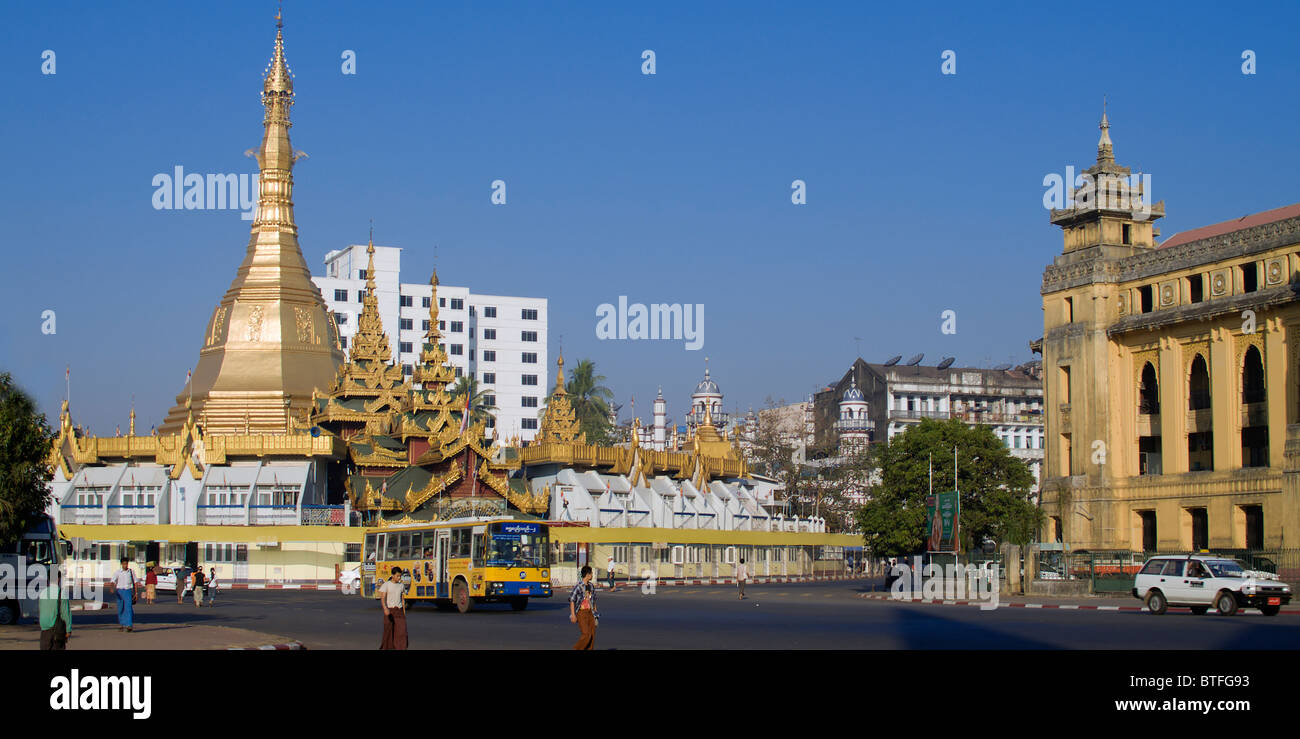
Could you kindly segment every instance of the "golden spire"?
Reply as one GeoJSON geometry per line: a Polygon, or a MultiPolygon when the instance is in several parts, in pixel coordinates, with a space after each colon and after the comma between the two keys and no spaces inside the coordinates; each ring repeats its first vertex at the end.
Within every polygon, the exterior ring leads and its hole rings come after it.
{"type": "Polygon", "coordinates": [[[128,436],[135,436],[135,426],[136,414],[133,404],[129,416],[129,427],[128,436]]]}
{"type": "MultiPolygon", "coordinates": [[[[439,281],[435,268],[430,278],[431,294],[429,308],[429,324],[421,351],[419,364],[413,370],[412,381],[420,384],[424,391],[437,391],[455,380],[455,368],[447,364],[447,356],[441,344],[442,334],[439,328],[439,304],[437,292],[439,281]]],[[[425,396],[426,400],[432,400],[430,394],[426,392],[425,396]]]]}
{"type": "Polygon", "coordinates": [[[366,274],[366,288],[363,300],[363,309],[358,319],[358,330],[352,340],[349,356],[350,362],[364,361],[386,363],[391,359],[391,353],[388,338],[384,330],[378,308],[378,299],[376,293],[374,257],[373,226],[368,241],[367,251],[368,259],[366,274]]]}
{"type": "Polygon", "coordinates": [[[222,435],[240,433],[245,416],[256,433],[288,433],[283,404],[287,398],[296,411],[308,407],[313,389],[331,387],[344,356],[337,343],[337,330],[299,247],[293,207],[293,167],[300,154],[293,151],[289,137],[290,113],[294,98],[292,76],[285,58],[281,15],[277,14],[277,30],[272,58],[266,72],[262,94],[264,134],[259,148],[250,151],[258,162],[258,202],[245,255],[230,286],[208,321],[194,373],[158,431],[162,434],[178,433],[187,420],[190,401],[195,412],[205,414],[211,426],[207,431],[222,435]]]}
{"type": "Polygon", "coordinates": [[[562,353],[558,355],[557,364],[556,386],[553,394],[562,396],[567,394],[564,385],[564,375],[563,366],[564,362],[562,353]]]}
{"type": "Polygon", "coordinates": [[[1104,98],[1103,105],[1103,115],[1099,127],[1101,131],[1098,147],[1098,163],[1114,163],[1113,146],[1109,133],[1110,126],[1106,111],[1106,103],[1104,98]]]}

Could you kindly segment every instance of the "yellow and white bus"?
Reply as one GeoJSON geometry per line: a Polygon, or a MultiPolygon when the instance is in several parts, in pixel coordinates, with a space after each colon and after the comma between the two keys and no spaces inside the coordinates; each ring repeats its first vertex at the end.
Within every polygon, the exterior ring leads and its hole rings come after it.
{"type": "Polygon", "coordinates": [[[468,518],[433,523],[390,526],[364,530],[361,575],[363,595],[374,598],[377,584],[389,578],[394,567],[399,567],[410,576],[403,576],[409,602],[431,601],[441,609],[454,607],[462,613],[469,612],[477,603],[508,602],[514,610],[525,610],[530,598],[551,597],[549,530],[545,522],[514,520],[507,518],[468,518]]]}

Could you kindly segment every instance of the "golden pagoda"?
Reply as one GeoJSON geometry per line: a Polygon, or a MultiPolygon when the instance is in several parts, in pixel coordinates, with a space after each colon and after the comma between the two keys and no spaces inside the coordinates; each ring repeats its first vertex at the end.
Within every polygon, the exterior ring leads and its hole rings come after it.
{"type": "Polygon", "coordinates": [[[292,418],[306,414],[315,388],[331,387],[343,358],[337,327],[310,275],[298,242],[292,200],[293,184],[292,169],[301,152],[293,152],[289,138],[290,110],[294,102],[292,75],[285,60],[281,16],[277,13],[277,30],[273,56],[265,74],[262,100],[265,110],[263,139],[256,153],[259,169],[259,198],[246,255],[234,279],[207,324],[197,367],[158,431],[163,434],[179,433],[191,411],[204,419],[205,432],[223,434],[292,432],[292,418]]]}

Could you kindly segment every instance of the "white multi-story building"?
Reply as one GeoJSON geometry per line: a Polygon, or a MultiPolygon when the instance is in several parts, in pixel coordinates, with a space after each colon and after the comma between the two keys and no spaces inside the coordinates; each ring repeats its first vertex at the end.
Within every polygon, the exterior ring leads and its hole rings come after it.
{"type": "MultiPolygon", "coordinates": [[[[448,358],[458,376],[473,375],[496,409],[494,421],[489,421],[488,434],[495,430],[501,439],[531,440],[535,436],[549,387],[547,344],[547,299],[476,294],[467,288],[438,284],[439,320],[448,358]]],[[[374,255],[376,291],[380,314],[397,361],[409,376],[417,362],[427,325],[432,291],[428,280],[410,283],[401,281],[400,248],[376,246],[374,255]]],[[[355,331],[366,285],[367,245],[352,245],[344,249],[332,251],[325,256],[325,277],[313,277],[336,321],[345,351],[355,331]]]]}

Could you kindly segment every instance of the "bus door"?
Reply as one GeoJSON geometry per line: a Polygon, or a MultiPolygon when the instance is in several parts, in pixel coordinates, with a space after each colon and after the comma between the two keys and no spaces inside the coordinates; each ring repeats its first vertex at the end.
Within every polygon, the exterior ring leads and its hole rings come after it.
{"type": "Polygon", "coordinates": [[[450,547],[450,530],[444,529],[438,531],[437,548],[437,595],[441,598],[450,597],[448,582],[448,563],[450,547]]]}

